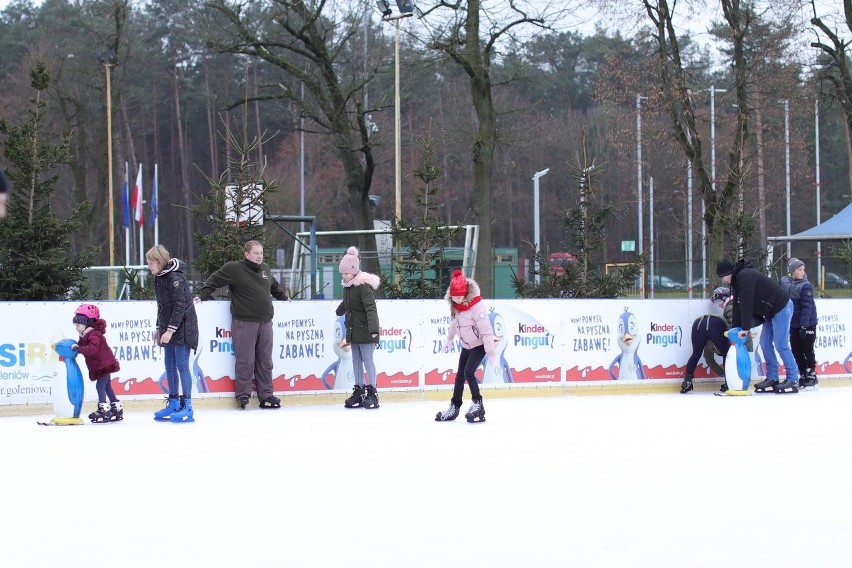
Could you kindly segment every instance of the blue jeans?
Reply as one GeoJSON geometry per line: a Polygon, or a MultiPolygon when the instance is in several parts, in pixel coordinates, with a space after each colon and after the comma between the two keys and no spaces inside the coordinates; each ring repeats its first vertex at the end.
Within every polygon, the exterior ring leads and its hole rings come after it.
{"type": "Polygon", "coordinates": [[[170,395],[178,395],[178,384],[180,384],[183,394],[188,397],[191,397],[193,378],[189,369],[189,361],[190,347],[186,345],[176,345],[164,344],[165,365],[169,392],[170,395]]]}
{"type": "Polygon", "coordinates": [[[366,371],[367,379],[366,384],[376,387],[376,371],[373,359],[373,354],[376,348],[376,344],[372,343],[351,344],[351,349],[355,381],[357,385],[365,386],[364,374],[366,371]]]}
{"type": "Polygon", "coordinates": [[[767,379],[779,380],[779,365],[775,353],[776,349],[784,364],[787,380],[798,383],[798,367],[790,345],[789,336],[790,324],[794,309],[792,300],[789,300],[785,307],[772,318],[764,322],[760,340],[760,346],[765,358],[767,379]]]}

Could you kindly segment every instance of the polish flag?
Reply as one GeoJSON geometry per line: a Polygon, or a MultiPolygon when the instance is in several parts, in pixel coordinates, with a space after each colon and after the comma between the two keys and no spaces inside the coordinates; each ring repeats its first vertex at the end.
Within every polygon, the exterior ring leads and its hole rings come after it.
{"type": "Polygon", "coordinates": [[[143,225],[144,220],[142,198],[142,166],[140,164],[136,182],[132,194],[131,205],[133,209],[133,213],[134,219],[140,227],[143,225]]]}

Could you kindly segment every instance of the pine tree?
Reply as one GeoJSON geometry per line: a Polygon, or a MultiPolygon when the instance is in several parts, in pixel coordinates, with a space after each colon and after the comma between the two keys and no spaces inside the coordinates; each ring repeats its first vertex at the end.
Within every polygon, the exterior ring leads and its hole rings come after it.
{"type": "Polygon", "coordinates": [[[399,243],[404,255],[396,263],[397,278],[393,281],[383,280],[382,287],[387,298],[442,298],[449,280],[449,264],[445,251],[446,246],[460,233],[462,227],[444,227],[438,212],[441,205],[438,196],[441,187],[436,182],[444,171],[436,162],[436,148],[430,133],[419,141],[421,162],[412,172],[413,177],[422,182],[415,192],[415,201],[422,213],[412,223],[402,219],[395,219],[391,231],[395,243],[399,243]]]}
{"type": "MultiPolygon", "coordinates": [[[[258,147],[272,139],[264,135],[249,139],[245,130],[239,138],[225,122],[223,137],[232,150],[227,167],[217,179],[199,169],[211,188],[207,195],[195,196],[196,205],[191,209],[199,227],[206,225],[206,230],[198,230],[193,233],[196,246],[196,255],[193,265],[206,278],[229,261],[242,259],[244,243],[251,240],[257,240],[263,243],[269,231],[264,221],[266,217],[266,200],[276,190],[274,181],[267,181],[264,176],[265,167],[250,158],[257,153],[258,147]]],[[[264,246],[264,256],[270,258],[271,250],[264,246]]]]}
{"type": "Polygon", "coordinates": [[[54,210],[55,187],[59,178],[57,168],[70,162],[70,134],[62,135],[55,145],[48,142],[44,125],[50,114],[43,93],[49,88],[51,80],[50,69],[42,58],[36,57],[29,70],[30,84],[35,91],[27,119],[17,125],[5,116],[0,116],[0,134],[4,134],[4,154],[12,189],[9,199],[7,219],[0,221],[0,300],[52,300],[87,297],[87,287],[83,269],[93,264],[98,250],[92,246],[78,253],[73,250],[72,236],[80,230],[82,213],[90,206],[88,202],[73,204],[68,218],[61,222],[54,210]]]}
{"type": "Polygon", "coordinates": [[[563,250],[573,251],[576,259],[564,259],[559,267],[552,266],[548,251],[537,250],[533,244],[532,276],[540,276],[537,284],[533,278],[527,280],[517,276],[513,278],[513,284],[518,298],[616,298],[633,286],[644,261],[644,255],[628,265],[611,266],[609,271],[603,261],[602,250],[606,243],[607,229],[611,223],[617,222],[624,217],[626,209],[610,204],[595,206],[594,200],[598,177],[603,168],[586,157],[584,140],[582,162],[578,156],[577,164],[568,164],[579,191],[577,206],[567,211],[564,222],[565,237],[563,250]]]}

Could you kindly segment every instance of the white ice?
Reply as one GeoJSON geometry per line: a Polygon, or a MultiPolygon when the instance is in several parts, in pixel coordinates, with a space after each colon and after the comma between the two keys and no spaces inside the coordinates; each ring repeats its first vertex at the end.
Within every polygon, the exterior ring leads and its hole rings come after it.
{"type": "Polygon", "coordinates": [[[149,413],[127,413],[123,423],[72,427],[39,427],[34,417],[0,417],[0,565],[10,568],[33,567],[287,566],[292,567],[529,567],[852,567],[852,388],[823,388],[813,393],[721,398],[708,393],[532,398],[486,398],[487,423],[435,423],[433,417],[447,404],[434,402],[383,403],[379,410],[349,410],[336,406],[285,407],[279,410],[199,410],[194,424],[155,423],[149,413]]]}

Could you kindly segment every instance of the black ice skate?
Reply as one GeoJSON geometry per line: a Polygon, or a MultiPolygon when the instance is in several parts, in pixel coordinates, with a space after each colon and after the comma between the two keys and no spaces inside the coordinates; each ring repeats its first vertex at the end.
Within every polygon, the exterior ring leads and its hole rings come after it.
{"type": "Polygon", "coordinates": [[[344,402],[345,408],[360,408],[364,400],[365,394],[365,389],[363,385],[355,385],[351,396],[347,398],[344,402]]]}
{"type": "Polygon", "coordinates": [[[770,393],[774,392],[775,387],[779,384],[778,380],[774,379],[765,379],[759,382],[754,385],[755,386],[754,393],[770,393]]]}
{"type": "Polygon", "coordinates": [[[485,414],[483,402],[480,398],[480,400],[474,400],[465,415],[466,420],[471,423],[478,422],[485,422],[485,414]]]}
{"type": "Polygon", "coordinates": [[[446,411],[437,413],[435,419],[437,421],[450,421],[454,420],[458,417],[459,413],[459,407],[451,402],[448,409],[446,411]]]}
{"type": "Polygon", "coordinates": [[[692,378],[685,378],[681,384],[680,393],[683,394],[693,391],[694,387],[692,378]]]}
{"type": "Polygon", "coordinates": [[[259,407],[263,409],[276,409],[281,408],[280,399],[272,394],[264,399],[259,402],[259,407]]]}
{"type": "Polygon", "coordinates": [[[814,369],[806,369],[800,378],[799,385],[799,390],[818,390],[818,379],[814,369]]]}
{"type": "Polygon", "coordinates": [[[89,414],[88,417],[93,423],[105,423],[110,421],[110,408],[108,403],[99,403],[96,411],[89,414]]]}
{"type": "Polygon", "coordinates": [[[237,402],[241,410],[245,410],[247,406],[249,401],[249,397],[245,396],[241,396],[237,398],[237,402]]]}
{"type": "Polygon", "coordinates": [[[798,383],[793,381],[785,380],[785,381],[775,386],[775,393],[780,394],[794,393],[798,393],[799,389],[798,387],[798,383]]]}
{"type": "Polygon", "coordinates": [[[123,421],[123,409],[119,401],[111,403],[109,415],[110,421],[123,421]]]}
{"type": "Polygon", "coordinates": [[[379,408],[379,401],[377,392],[376,388],[372,385],[367,385],[365,391],[365,395],[362,404],[363,408],[370,409],[379,408]]]}

